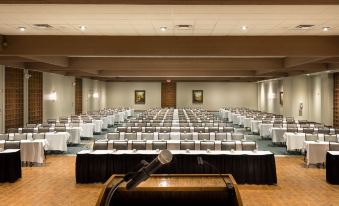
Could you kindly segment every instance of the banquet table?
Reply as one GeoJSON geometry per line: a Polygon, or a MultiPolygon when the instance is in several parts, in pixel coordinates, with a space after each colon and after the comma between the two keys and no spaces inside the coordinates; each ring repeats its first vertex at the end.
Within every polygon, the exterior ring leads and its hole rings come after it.
{"type": "MultiPolygon", "coordinates": [[[[329,149],[329,142],[321,141],[316,142],[314,141],[304,141],[304,148],[303,148],[306,152],[306,163],[307,165],[314,164],[325,163],[326,161],[326,154],[329,149]]],[[[337,143],[330,143],[333,144],[339,144],[337,143]]]]}
{"type": "Polygon", "coordinates": [[[70,137],[70,134],[67,132],[48,132],[46,133],[45,134],[45,139],[47,140],[48,144],[45,149],[51,151],[62,151],[67,152],[67,143],[70,137]]]}
{"type": "Polygon", "coordinates": [[[243,122],[244,128],[251,128],[251,122],[254,118],[249,117],[245,117],[243,121],[244,123],[243,122]]]}
{"type": "Polygon", "coordinates": [[[22,177],[21,164],[20,150],[18,149],[6,149],[8,150],[1,151],[0,154],[0,182],[14,182],[18,179],[22,177]]]}
{"type": "Polygon", "coordinates": [[[262,120],[256,120],[252,119],[251,122],[251,126],[250,126],[251,128],[251,132],[254,133],[259,133],[259,126],[262,122],[262,120]]]}
{"type": "Polygon", "coordinates": [[[81,127],[66,127],[66,131],[70,134],[68,142],[74,144],[80,144],[81,140],[80,138],[80,134],[82,129],[81,127]]]}
{"type": "Polygon", "coordinates": [[[339,151],[328,151],[326,154],[326,179],[328,183],[333,184],[339,185],[339,151]]]}
{"type": "Polygon", "coordinates": [[[287,132],[287,128],[284,128],[272,127],[270,131],[270,134],[272,138],[272,142],[275,143],[282,143],[286,142],[285,138],[284,137],[285,132],[287,132]]]}
{"type": "MultiPolygon", "coordinates": [[[[201,157],[206,161],[217,167],[222,174],[232,174],[238,184],[277,184],[275,160],[273,153],[266,151],[259,151],[255,152],[249,151],[213,151],[209,152],[203,151],[181,151],[175,150],[171,151],[173,155],[172,162],[162,167],[155,173],[162,174],[214,174],[217,172],[212,168],[199,166],[197,162],[197,157],[201,157]]],[[[125,174],[136,170],[135,166],[139,164],[142,159],[150,162],[158,155],[158,151],[150,151],[144,150],[135,152],[130,150],[112,151],[114,150],[96,150],[98,151],[83,150],[77,154],[76,161],[76,182],[79,183],[105,182],[112,174],[125,174]]]]}
{"type": "Polygon", "coordinates": [[[302,150],[304,146],[305,136],[305,134],[303,133],[297,133],[289,132],[285,132],[284,135],[284,137],[286,144],[287,151],[298,150],[302,150]]]}
{"type": "Polygon", "coordinates": [[[271,137],[271,133],[270,132],[273,127],[273,123],[261,123],[259,126],[259,132],[261,137],[271,137]]]}
{"type": "MultiPolygon", "coordinates": [[[[38,139],[40,140],[21,140],[20,148],[21,160],[23,162],[38,163],[42,164],[44,161],[45,160],[44,149],[48,144],[47,140],[43,139],[38,139]]],[[[5,141],[4,140],[0,140],[0,148],[4,148],[5,141]]]]}
{"type": "Polygon", "coordinates": [[[95,125],[94,123],[80,123],[81,130],[80,132],[80,136],[83,137],[93,137],[93,136],[95,125]]]}
{"type": "Polygon", "coordinates": [[[100,133],[102,131],[103,125],[103,123],[104,125],[103,120],[92,120],[92,121],[94,124],[94,132],[96,133],[100,133]]]}

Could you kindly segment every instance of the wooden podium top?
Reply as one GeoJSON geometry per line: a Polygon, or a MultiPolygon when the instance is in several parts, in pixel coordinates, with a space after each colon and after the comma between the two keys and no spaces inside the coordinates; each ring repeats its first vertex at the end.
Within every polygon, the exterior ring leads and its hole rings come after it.
{"type": "MultiPolygon", "coordinates": [[[[189,192],[193,194],[195,192],[205,192],[210,194],[213,193],[227,193],[227,188],[223,180],[220,175],[198,174],[184,174],[180,175],[153,175],[148,179],[140,184],[137,188],[133,189],[133,193],[140,192],[153,192],[154,195],[157,192],[166,193],[185,192],[189,192]]],[[[97,202],[97,206],[104,205],[104,201],[106,198],[108,191],[111,189],[112,185],[118,183],[122,179],[124,175],[113,175],[104,185],[104,187],[97,202]]],[[[223,174],[222,176],[227,183],[231,183],[233,185],[236,197],[237,203],[236,205],[242,205],[242,203],[238,189],[237,185],[232,175],[228,174],[223,174]]],[[[131,192],[126,190],[126,183],[122,183],[117,191],[126,193],[131,192]]]]}

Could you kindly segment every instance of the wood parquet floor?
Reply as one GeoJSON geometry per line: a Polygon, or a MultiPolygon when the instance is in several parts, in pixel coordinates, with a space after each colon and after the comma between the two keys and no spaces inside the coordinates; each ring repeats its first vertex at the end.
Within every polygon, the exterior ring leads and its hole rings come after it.
{"type": "MultiPolygon", "coordinates": [[[[31,206],[71,206],[75,205],[84,206],[89,206],[94,205],[101,190],[101,184],[75,184],[75,156],[68,156],[57,155],[53,156],[48,156],[46,165],[42,167],[26,167],[22,168],[23,172],[22,178],[14,183],[0,183],[0,206],[19,206],[24,205],[31,206]]],[[[325,178],[325,170],[317,168],[305,168],[303,161],[303,157],[299,156],[291,157],[276,157],[278,183],[276,186],[258,185],[240,185],[239,187],[243,202],[245,206],[278,206],[282,205],[297,206],[311,206],[315,205],[320,206],[339,206],[339,186],[327,184],[325,178]]]]}

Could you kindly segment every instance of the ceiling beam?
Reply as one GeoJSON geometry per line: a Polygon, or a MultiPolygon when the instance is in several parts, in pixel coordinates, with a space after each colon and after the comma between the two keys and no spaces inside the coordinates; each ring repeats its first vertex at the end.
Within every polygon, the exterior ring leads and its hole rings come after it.
{"type": "Polygon", "coordinates": [[[339,4],[339,0],[0,0],[0,4],[124,4],[131,5],[129,4],[146,5],[335,5],[339,4]]]}
{"type": "Polygon", "coordinates": [[[27,59],[52,65],[63,67],[68,67],[69,65],[69,61],[68,57],[56,56],[20,56],[27,59]]]}
{"type": "Polygon", "coordinates": [[[8,55],[13,56],[80,56],[100,56],[145,57],[161,57],[168,56],[173,57],[177,56],[210,57],[241,56],[286,57],[315,56],[320,57],[339,56],[339,36],[210,36],[206,37],[200,36],[105,36],[25,36],[6,36],[7,46],[4,50],[0,52],[0,56],[4,56],[8,55]]]}
{"type": "Polygon", "coordinates": [[[130,70],[113,70],[115,71],[107,70],[100,70],[97,76],[118,77],[172,77],[211,77],[215,76],[232,77],[237,76],[235,77],[246,76],[255,76],[255,71],[251,71],[237,70],[232,71],[228,70],[229,71],[213,70],[199,70],[195,71],[179,70],[161,70],[157,71],[151,70],[141,70],[143,71],[135,70],[136,71],[130,70]]]}
{"type": "Polygon", "coordinates": [[[312,63],[324,60],[330,57],[286,57],[284,61],[284,66],[287,68],[299,66],[306,64],[312,63]]]}
{"type": "Polygon", "coordinates": [[[274,58],[203,58],[109,58],[96,57],[92,58],[71,58],[69,69],[93,70],[157,70],[161,69],[170,70],[172,69],[177,70],[185,69],[186,70],[254,70],[258,68],[263,69],[281,69],[283,64],[282,59],[274,58]]]}

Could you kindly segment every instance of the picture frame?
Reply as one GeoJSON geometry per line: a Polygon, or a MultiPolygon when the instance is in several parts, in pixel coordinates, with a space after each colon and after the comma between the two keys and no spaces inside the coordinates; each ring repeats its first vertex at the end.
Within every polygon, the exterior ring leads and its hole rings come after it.
{"type": "Polygon", "coordinates": [[[192,103],[197,104],[202,104],[203,102],[203,90],[193,90],[192,93],[192,103]]]}
{"type": "Polygon", "coordinates": [[[280,99],[280,105],[283,105],[283,92],[280,92],[280,97],[279,95],[280,99]]]}
{"type": "Polygon", "coordinates": [[[145,90],[135,90],[135,104],[145,104],[145,98],[146,98],[145,94],[145,90]]]}

